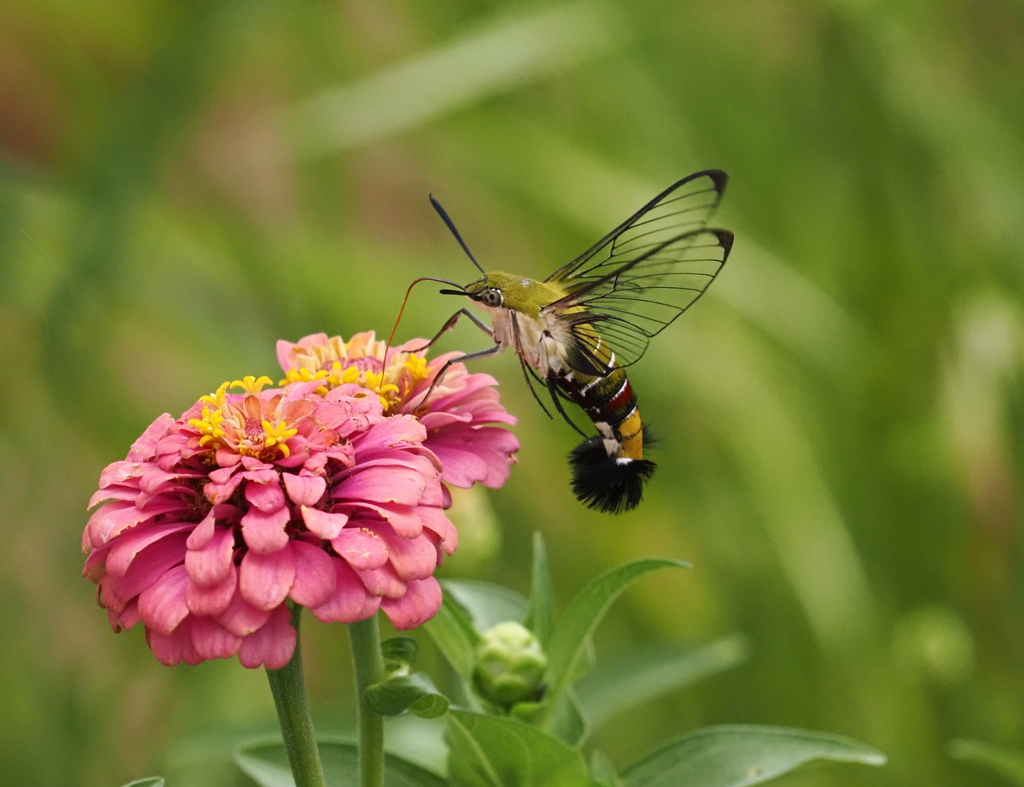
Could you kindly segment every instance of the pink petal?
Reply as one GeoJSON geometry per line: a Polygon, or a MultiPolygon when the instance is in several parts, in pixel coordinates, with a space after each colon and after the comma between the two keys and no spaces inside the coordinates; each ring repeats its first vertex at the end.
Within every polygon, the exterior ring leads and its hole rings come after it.
{"type": "Polygon", "coordinates": [[[376,614],[380,607],[382,598],[378,596],[368,595],[367,594],[363,609],[359,614],[358,620],[366,619],[376,614]]]}
{"type": "Polygon", "coordinates": [[[316,509],[304,506],[301,510],[303,520],[309,531],[326,540],[330,540],[336,537],[345,527],[350,517],[343,513],[329,513],[316,509]]]}
{"type": "Polygon", "coordinates": [[[426,429],[415,417],[407,415],[399,415],[387,419],[373,426],[364,435],[353,441],[357,457],[366,451],[422,443],[426,438],[426,429]]]}
{"type": "Polygon", "coordinates": [[[259,609],[247,602],[240,592],[235,592],[226,610],[219,615],[215,616],[216,621],[237,636],[244,637],[259,629],[270,617],[271,612],[259,609]]]}
{"type": "Polygon", "coordinates": [[[221,447],[215,451],[215,460],[218,466],[225,468],[230,468],[240,464],[242,456],[230,449],[221,447]]]}
{"type": "Polygon", "coordinates": [[[146,633],[148,643],[158,661],[167,666],[172,666],[182,662],[193,665],[199,664],[203,661],[202,657],[196,652],[191,639],[189,622],[185,622],[168,635],[155,630],[147,628],[146,633]]]}
{"type": "Polygon", "coordinates": [[[239,485],[244,479],[242,474],[234,473],[235,467],[222,468],[222,469],[232,471],[233,474],[224,475],[226,480],[219,482],[213,479],[213,475],[211,472],[211,479],[203,488],[203,495],[214,505],[225,502],[233,496],[239,485]]]}
{"type": "Polygon", "coordinates": [[[282,475],[285,488],[290,499],[298,506],[313,506],[320,500],[326,490],[326,480],[319,476],[304,476],[286,473],[282,475]]]}
{"type": "Polygon", "coordinates": [[[286,506],[270,513],[266,513],[254,508],[249,510],[242,518],[242,534],[246,543],[253,552],[264,553],[272,553],[280,550],[287,546],[289,539],[285,529],[291,517],[291,512],[286,506]]]}
{"type": "Polygon", "coordinates": [[[281,606],[276,609],[263,627],[243,639],[238,650],[239,661],[247,668],[255,668],[262,665],[269,669],[279,669],[287,665],[293,655],[297,639],[297,633],[291,623],[290,613],[287,607],[281,606]]]}
{"type": "Polygon", "coordinates": [[[124,630],[129,630],[135,626],[141,618],[138,609],[137,601],[134,600],[126,606],[124,611],[122,612],[118,621],[119,626],[124,630]]]}
{"type": "Polygon", "coordinates": [[[416,471],[426,479],[431,480],[439,477],[441,466],[432,452],[425,449],[420,445],[411,445],[404,448],[390,448],[361,453],[358,458],[357,465],[351,472],[338,476],[342,480],[357,473],[379,468],[386,470],[394,467],[405,468],[416,471]]]}
{"type": "Polygon", "coordinates": [[[357,472],[341,482],[332,495],[336,500],[367,501],[382,503],[386,502],[413,505],[419,502],[427,482],[422,474],[411,468],[397,464],[384,467],[377,467],[357,472]]]}
{"type": "Polygon", "coordinates": [[[198,585],[194,581],[189,582],[186,593],[186,603],[191,613],[198,616],[211,617],[217,617],[225,613],[235,595],[238,579],[238,572],[232,564],[226,577],[219,583],[212,585],[198,585]]]}
{"type": "Polygon", "coordinates": [[[435,452],[442,464],[442,477],[445,482],[460,488],[469,488],[475,483],[481,482],[489,476],[489,469],[486,459],[480,456],[475,452],[466,450],[461,447],[453,447],[435,439],[427,441],[430,449],[435,452]]]}
{"type": "Polygon", "coordinates": [[[138,487],[138,479],[149,465],[141,462],[131,462],[122,460],[114,462],[106,466],[101,473],[99,483],[99,490],[91,501],[88,507],[90,508],[96,503],[92,501],[106,489],[112,487],[125,486],[138,487]]]}
{"type": "Polygon", "coordinates": [[[210,471],[208,476],[211,481],[218,484],[226,483],[229,479],[237,473],[238,467],[236,466],[231,466],[227,467],[218,467],[217,469],[210,471]]]}
{"type": "Polygon", "coordinates": [[[335,560],[323,549],[301,541],[293,541],[291,547],[295,561],[295,577],[288,596],[296,603],[307,608],[317,607],[325,603],[336,591],[337,582],[334,564],[335,560]]]}
{"type": "Polygon", "coordinates": [[[251,482],[259,484],[272,484],[277,482],[278,476],[278,471],[271,465],[265,463],[252,456],[242,455],[241,460],[241,464],[246,470],[242,474],[245,479],[251,482]]]}
{"type": "Polygon", "coordinates": [[[105,486],[101,486],[92,496],[87,505],[87,509],[91,509],[98,504],[110,500],[134,500],[138,497],[140,493],[137,482],[133,484],[118,484],[105,486]]]}
{"type": "Polygon", "coordinates": [[[187,542],[188,549],[193,550],[201,549],[206,546],[213,537],[215,533],[215,518],[214,510],[212,507],[210,511],[206,516],[195,528],[190,535],[187,542]]]}
{"type": "Polygon", "coordinates": [[[450,494],[445,484],[441,483],[441,474],[439,471],[436,482],[428,484],[419,503],[420,506],[426,506],[438,508],[447,508],[451,506],[450,494]]]}
{"type": "Polygon", "coordinates": [[[120,623],[121,613],[115,611],[109,608],[105,609],[108,619],[108,623],[114,633],[120,633],[123,629],[120,623]]]}
{"type": "Polygon", "coordinates": [[[341,531],[339,535],[331,540],[331,545],[340,556],[354,568],[359,569],[376,569],[384,565],[388,560],[388,549],[385,541],[372,531],[366,528],[348,527],[341,531]]]}
{"type": "MultiPolygon", "coordinates": [[[[123,576],[138,554],[152,545],[176,533],[184,534],[193,526],[190,524],[172,523],[157,525],[152,525],[142,528],[134,528],[113,542],[106,561],[107,573],[116,576],[123,576]]],[[[171,544],[180,549],[180,539],[173,539],[165,548],[171,544]]],[[[183,555],[179,550],[178,558],[179,562],[183,555]]]]}
{"type": "Polygon", "coordinates": [[[426,446],[438,456],[442,463],[444,481],[460,487],[467,488],[477,482],[493,488],[499,487],[507,480],[514,453],[519,447],[518,440],[507,430],[495,427],[473,428],[458,426],[429,435],[426,446]]]}
{"type": "Polygon", "coordinates": [[[398,598],[404,595],[406,591],[405,583],[399,578],[392,567],[388,564],[377,569],[367,570],[357,570],[356,572],[370,594],[392,598],[398,598]]]}
{"type": "Polygon", "coordinates": [[[182,562],[184,552],[185,532],[176,532],[151,545],[137,554],[123,576],[108,576],[103,588],[119,600],[117,606],[121,606],[131,599],[147,590],[182,562]]]}
{"type": "Polygon", "coordinates": [[[148,496],[153,496],[160,492],[161,488],[178,489],[184,488],[182,481],[188,476],[197,476],[198,474],[185,471],[181,468],[177,468],[172,472],[165,471],[157,466],[149,466],[139,479],[139,489],[148,496]]]}
{"type": "Polygon", "coordinates": [[[423,537],[412,539],[400,538],[388,525],[380,525],[377,532],[387,545],[390,563],[399,578],[407,582],[411,580],[423,579],[432,575],[437,565],[438,556],[436,547],[429,538],[423,537]]]}
{"type": "Polygon", "coordinates": [[[141,511],[130,501],[114,501],[106,503],[94,512],[87,525],[90,541],[93,547],[98,547],[123,531],[157,515],[184,510],[184,504],[179,501],[165,501],[141,511]]]}
{"type": "Polygon", "coordinates": [[[336,560],[333,563],[336,574],[336,588],[331,597],[322,604],[311,609],[314,615],[323,622],[341,622],[346,623],[365,619],[373,615],[379,605],[379,598],[368,594],[366,588],[354,572],[344,561],[336,560]]]}
{"type": "Polygon", "coordinates": [[[127,462],[139,462],[151,459],[155,456],[157,446],[161,437],[163,437],[175,422],[174,418],[165,412],[152,422],[138,439],[132,445],[127,456],[127,462]]]}
{"type": "Polygon", "coordinates": [[[278,340],[276,346],[277,358],[283,371],[287,372],[294,367],[290,357],[293,349],[296,345],[294,343],[283,340],[278,340]]]}
{"type": "Polygon", "coordinates": [[[421,419],[429,434],[440,431],[451,426],[468,424],[472,423],[472,416],[467,413],[460,413],[449,411],[442,412],[430,412],[423,415],[421,419]]]}
{"type": "MultiPolygon", "coordinates": [[[[97,591],[97,601],[100,606],[119,615],[122,613],[126,605],[133,597],[123,597],[118,594],[115,584],[112,580],[105,578],[99,584],[97,591]]],[[[162,572],[152,577],[149,584],[151,584],[165,572],[162,572]]]]}
{"type": "Polygon", "coordinates": [[[231,571],[234,552],[234,529],[229,527],[217,527],[213,536],[206,545],[198,549],[189,549],[185,556],[185,566],[192,581],[197,585],[210,586],[222,583],[231,571]]]}
{"type": "MultiPolygon", "coordinates": [[[[497,384],[492,376],[478,373],[449,378],[444,381],[453,383],[442,395],[433,397],[429,404],[431,412],[455,412],[459,414],[471,414],[475,423],[492,422],[515,423],[515,419],[507,413],[500,403],[498,393],[493,386],[497,384]]],[[[427,429],[433,428],[433,423],[427,423],[427,429]]],[[[457,364],[453,369],[459,368],[457,364]]]]}
{"type": "Polygon", "coordinates": [[[205,617],[193,617],[190,622],[191,640],[196,653],[205,660],[231,657],[236,653],[241,643],[241,638],[232,634],[209,618],[205,617]]]}
{"type": "Polygon", "coordinates": [[[352,418],[351,408],[347,404],[331,403],[327,403],[318,407],[316,411],[316,418],[322,425],[323,429],[347,431],[347,427],[352,418]]]}
{"type": "Polygon", "coordinates": [[[118,542],[109,542],[95,549],[90,549],[87,553],[87,557],[83,569],[83,575],[91,581],[97,583],[105,576],[106,570],[105,562],[110,550],[118,542]]]}
{"type": "Polygon", "coordinates": [[[393,504],[381,505],[363,504],[363,507],[375,511],[391,525],[401,538],[416,538],[422,533],[423,522],[419,513],[426,507],[393,504]]]}
{"type": "Polygon", "coordinates": [[[139,595],[139,610],[141,617],[149,629],[165,635],[169,635],[188,614],[188,608],[186,602],[186,592],[188,581],[187,573],[183,565],[171,569],[139,595]]]}
{"type": "Polygon", "coordinates": [[[265,554],[249,551],[242,560],[239,587],[242,595],[248,602],[261,609],[271,610],[282,604],[289,592],[294,581],[296,568],[292,550],[287,543],[284,548],[276,552],[265,554]]]}
{"type": "Polygon", "coordinates": [[[245,490],[245,499],[258,509],[266,513],[271,513],[285,506],[284,494],[278,482],[276,474],[274,474],[273,481],[269,483],[248,483],[245,490]]]}
{"type": "Polygon", "coordinates": [[[397,630],[407,630],[420,625],[434,616],[441,607],[442,595],[440,586],[435,578],[430,577],[409,582],[405,595],[398,599],[385,598],[381,603],[381,607],[388,616],[397,630]]]}
{"type": "Polygon", "coordinates": [[[453,554],[458,544],[458,535],[455,527],[440,508],[421,506],[418,511],[425,528],[435,533],[440,540],[444,553],[449,555],[453,554]]]}
{"type": "Polygon", "coordinates": [[[143,496],[137,485],[117,485],[99,489],[90,499],[87,508],[92,508],[99,503],[111,500],[131,500],[135,501],[143,498],[143,496]]]}

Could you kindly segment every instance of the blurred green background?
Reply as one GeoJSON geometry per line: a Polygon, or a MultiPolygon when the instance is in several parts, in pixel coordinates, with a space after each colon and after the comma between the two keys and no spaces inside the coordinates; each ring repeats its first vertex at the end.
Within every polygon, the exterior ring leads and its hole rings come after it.
{"type": "MultiPolygon", "coordinates": [[[[716,722],[768,723],[842,732],[886,752],[888,767],[816,769],[784,780],[789,785],[1000,784],[945,754],[949,739],[969,736],[1024,749],[1024,644],[1020,525],[1024,442],[1024,9],[1019,2],[812,2],[804,0],[477,3],[365,0],[325,3],[0,1],[0,309],[3,541],[0,551],[0,783],[110,785],[159,771],[178,784],[245,784],[225,763],[232,742],[276,726],[265,675],[226,661],[169,669],[154,662],[139,630],[114,637],[81,574],[80,535],[98,475],[159,412],[179,413],[226,378],[275,373],[274,340],[319,332],[389,331],[406,284],[420,274],[469,281],[475,273],[426,201],[430,192],[442,200],[483,265],[544,278],[672,181],[699,168],[725,168],[733,178],[716,223],[736,231],[734,254],[705,299],[657,339],[630,377],[660,438],[659,471],[638,511],[616,518],[588,511],[571,498],[564,459],[577,437],[532,403],[511,355],[475,364],[501,380],[504,403],[520,418],[521,460],[503,490],[459,497],[453,512],[463,544],[444,572],[527,588],[530,532],[544,532],[563,604],[595,574],[628,559],[658,555],[691,559],[694,570],[653,576],[626,593],[598,634],[599,657],[652,647],[687,647],[739,632],[749,637],[749,662],[598,729],[595,741],[621,767],[669,736],[716,722]]],[[[346,631],[312,622],[303,629],[315,717],[322,731],[345,730],[352,711],[346,631]]],[[[454,307],[427,287],[416,291],[399,336],[431,335],[454,307]]],[[[465,324],[445,340],[444,349],[480,349],[487,339],[465,324]]]]}

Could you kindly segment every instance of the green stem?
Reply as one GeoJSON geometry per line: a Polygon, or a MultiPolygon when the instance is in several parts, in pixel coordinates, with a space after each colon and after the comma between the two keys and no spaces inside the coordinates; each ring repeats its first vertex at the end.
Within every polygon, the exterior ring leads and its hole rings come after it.
{"type": "Polygon", "coordinates": [[[291,770],[297,787],[326,787],[326,782],[318,750],[304,685],[299,638],[298,638],[301,608],[296,606],[292,608],[292,622],[297,634],[294,654],[288,664],[279,670],[266,669],[278,716],[291,770]]]}
{"type": "Polygon", "coordinates": [[[366,698],[366,689],[384,678],[384,670],[377,617],[348,624],[354,666],[357,696],[358,768],[358,787],[383,787],[383,717],[375,712],[368,704],[366,698]]]}

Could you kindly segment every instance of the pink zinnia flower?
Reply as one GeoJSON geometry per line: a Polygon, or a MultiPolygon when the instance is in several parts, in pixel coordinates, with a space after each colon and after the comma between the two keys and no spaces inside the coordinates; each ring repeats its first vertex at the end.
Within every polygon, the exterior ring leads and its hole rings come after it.
{"type": "Polygon", "coordinates": [[[452,364],[428,397],[424,398],[444,364],[461,354],[451,352],[428,361],[423,350],[427,340],[416,339],[386,350],[384,341],[375,340],[373,331],[354,335],[348,342],[322,333],[308,336],[296,343],[278,341],[278,357],[289,381],[320,381],[323,391],[347,383],[356,383],[377,392],[387,415],[415,414],[427,431],[425,445],[441,459],[443,481],[465,489],[476,483],[498,488],[507,480],[519,444],[513,434],[495,424],[514,424],[515,420],[499,403],[495,379],[489,375],[468,372],[462,363],[452,364]]]}
{"type": "MultiPolygon", "coordinates": [[[[237,656],[245,667],[281,668],[292,658],[296,637],[286,601],[305,607],[323,621],[351,622],[371,617],[380,607],[400,630],[417,626],[437,613],[442,595],[432,572],[456,546],[456,532],[443,511],[450,503],[438,456],[426,447],[428,421],[400,413],[387,417],[377,389],[345,381],[327,391],[317,379],[263,391],[270,379],[247,377],[203,398],[177,420],[166,414],[158,418],[133,445],[126,459],[107,466],[89,506],[98,505],[83,533],[84,573],[98,585],[98,597],[115,631],[143,622],[150,647],[164,664],[237,656]]],[[[496,465],[489,440],[480,452],[484,466],[496,465]]],[[[475,473],[494,484],[503,474],[475,473]]],[[[495,401],[488,406],[496,418],[505,413],[495,401]]]]}

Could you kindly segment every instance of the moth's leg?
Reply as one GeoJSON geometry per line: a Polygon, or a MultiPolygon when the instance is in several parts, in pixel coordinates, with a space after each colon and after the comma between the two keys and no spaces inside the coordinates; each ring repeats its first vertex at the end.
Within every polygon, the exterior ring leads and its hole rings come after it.
{"type": "Polygon", "coordinates": [[[482,331],[493,338],[492,329],[484,323],[479,317],[467,308],[463,308],[452,315],[432,339],[421,347],[409,351],[412,352],[422,352],[429,348],[445,333],[453,328],[457,323],[461,316],[465,315],[482,331]]]}
{"type": "Polygon", "coordinates": [[[559,397],[560,392],[552,378],[547,378],[545,382],[554,404],[556,410],[567,423],[584,438],[589,438],[590,436],[581,430],[570,418],[563,407],[559,397]]]}
{"type": "Polygon", "coordinates": [[[465,308],[452,317],[452,319],[457,320],[458,314],[464,314],[481,330],[489,336],[493,336],[492,329],[478,316],[473,312],[465,308]]]}
{"type": "Polygon", "coordinates": [[[465,354],[456,358],[454,358],[445,363],[434,377],[430,387],[420,402],[421,405],[426,402],[432,392],[442,379],[448,370],[453,364],[497,354],[502,350],[501,345],[496,344],[491,347],[481,350],[465,354]]]}
{"type": "Polygon", "coordinates": [[[534,388],[531,376],[543,384],[545,384],[533,369],[527,365],[522,355],[517,353],[522,372],[525,380],[532,395],[549,419],[553,418],[534,388]]]}

